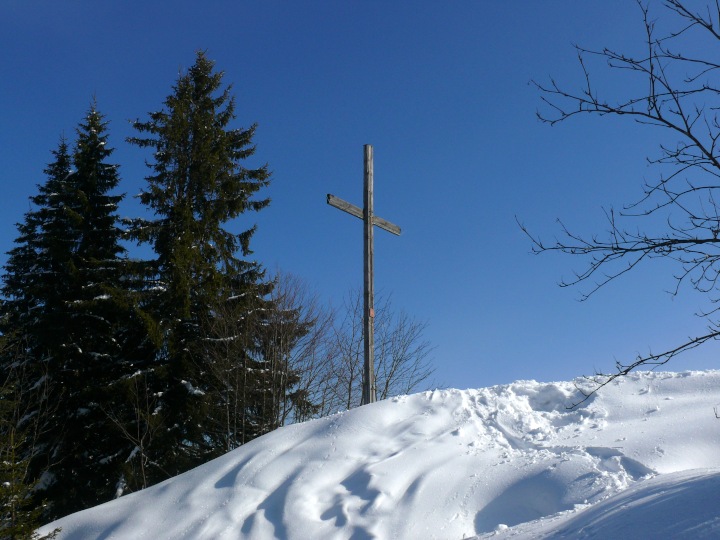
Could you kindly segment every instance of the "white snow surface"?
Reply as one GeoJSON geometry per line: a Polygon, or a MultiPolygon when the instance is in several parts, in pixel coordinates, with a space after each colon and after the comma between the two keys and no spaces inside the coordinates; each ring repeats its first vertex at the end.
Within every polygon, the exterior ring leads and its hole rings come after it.
{"type": "Polygon", "coordinates": [[[147,489],[63,518],[40,529],[42,533],[61,526],[60,539],[361,539],[566,538],[720,538],[720,422],[713,410],[720,402],[720,371],[698,372],[640,372],[615,381],[572,410],[567,408],[581,398],[577,387],[590,388],[584,380],[549,383],[523,381],[481,389],[433,391],[390,399],[326,418],[279,429],[198,468],[147,489]]]}

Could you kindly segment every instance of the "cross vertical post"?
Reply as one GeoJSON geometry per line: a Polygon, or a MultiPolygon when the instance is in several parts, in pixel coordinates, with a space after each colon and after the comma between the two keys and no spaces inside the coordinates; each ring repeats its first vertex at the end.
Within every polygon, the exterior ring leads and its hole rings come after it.
{"type": "Polygon", "coordinates": [[[364,362],[362,396],[361,405],[376,402],[376,388],[374,368],[374,235],[374,225],[396,235],[401,235],[401,229],[396,225],[374,215],[373,206],[373,149],[371,145],[364,145],[364,208],[362,209],[330,194],[327,195],[327,203],[354,216],[364,220],[364,313],[363,317],[364,339],[364,362]]]}
{"type": "Polygon", "coordinates": [[[364,145],[364,152],[364,288],[364,370],[362,400],[361,404],[372,403],[376,401],[376,389],[374,369],[374,258],[373,213],[373,150],[371,145],[364,145]]]}

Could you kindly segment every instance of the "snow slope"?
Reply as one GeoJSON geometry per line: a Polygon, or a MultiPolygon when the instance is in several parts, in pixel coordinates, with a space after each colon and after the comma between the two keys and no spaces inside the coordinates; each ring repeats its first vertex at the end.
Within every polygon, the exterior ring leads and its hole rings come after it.
{"type": "Polygon", "coordinates": [[[578,399],[583,381],[552,383],[528,381],[474,390],[441,390],[391,399],[319,420],[282,428],[198,468],[143,491],[64,518],[41,530],[62,527],[61,539],[270,539],[358,539],[567,538],[683,538],[720,537],[720,505],[715,504],[720,487],[720,423],[712,409],[720,403],[720,371],[672,373],[637,373],[613,383],[574,409],[566,408],[578,399]]]}

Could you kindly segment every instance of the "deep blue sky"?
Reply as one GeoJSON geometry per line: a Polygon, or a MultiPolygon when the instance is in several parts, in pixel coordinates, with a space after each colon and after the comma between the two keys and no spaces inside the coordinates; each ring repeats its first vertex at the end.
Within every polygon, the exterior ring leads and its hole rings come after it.
{"type": "MultiPolygon", "coordinates": [[[[206,49],[237,96],[238,127],[258,122],[256,163],[267,162],[273,172],[270,209],[243,219],[260,227],[254,241],[255,256],[271,270],[280,269],[301,276],[327,300],[339,305],[349,289],[362,286],[362,222],[326,205],[326,192],[362,205],[362,146],[375,146],[375,212],[404,228],[402,237],[376,232],[376,289],[392,293],[394,306],[430,323],[425,336],[436,346],[434,357],[440,382],[453,387],[476,387],[522,379],[557,380],[612,369],[613,362],[672,345],[705,327],[692,313],[706,305],[703,298],[689,293],[674,299],[663,292],[674,285],[669,267],[648,267],[611,285],[587,302],[577,302],[581,290],[558,289],[557,280],[583,267],[582,261],[558,255],[533,256],[514,216],[546,239],[554,236],[558,216],[580,233],[605,230],[601,207],[624,204],[640,196],[642,180],[658,174],[643,159],[657,150],[660,133],[619,120],[583,118],[552,128],[535,119],[541,100],[530,79],[546,80],[550,75],[576,89],[582,83],[572,44],[633,50],[642,45],[643,28],[638,7],[632,0],[460,1],[236,1],[112,1],[34,2],[5,0],[0,19],[0,183],[0,253],[10,249],[23,214],[62,133],[71,138],[94,96],[110,123],[110,141],[121,168],[124,216],[143,211],[132,198],[144,184],[146,153],[123,142],[133,132],[128,121],[159,109],[181,70],[192,65],[196,49],[206,49]]],[[[670,363],[675,370],[715,367],[713,345],[670,363]]]]}

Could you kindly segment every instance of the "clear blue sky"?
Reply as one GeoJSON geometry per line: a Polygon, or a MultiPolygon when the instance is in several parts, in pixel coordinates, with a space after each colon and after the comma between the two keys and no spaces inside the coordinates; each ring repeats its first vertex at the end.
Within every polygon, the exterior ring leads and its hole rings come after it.
{"type": "MultiPolygon", "coordinates": [[[[476,387],[522,379],[559,380],[612,368],[614,359],[628,360],[652,347],[657,352],[705,329],[693,312],[705,306],[703,297],[689,293],[675,300],[663,292],[674,286],[669,267],[648,267],[608,287],[587,302],[577,302],[581,290],[558,289],[557,280],[583,267],[582,261],[558,255],[532,256],[529,242],[516,225],[515,215],[544,239],[554,236],[558,216],[578,232],[599,232],[605,229],[601,207],[624,204],[640,196],[642,180],[658,174],[643,159],[656,151],[660,133],[616,120],[584,118],[552,128],[535,119],[541,99],[528,81],[552,76],[574,88],[582,83],[572,44],[629,49],[641,46],[643,28],[638,7],[631,0],[461,1],[330,1],[102,1],[45,2],[6,0],[0,10],[0,183],[0,253],[9,250],[24,212],[61,133],[71,137],[94,96],[110,123],[110,141],[121,168],[124,216],[143,211],[132,198],[144,184],[146,153],[123,142],[133,132],[128,121],[160,108],[179,72],[193,63],[195,50],[205,49],[235,89],[239,127],[258,122],[256,162],[267,162],[273,172],[271,208],[245,219],[260,226],[253,245],[256,257],[271,271],[278,268],[302,277],[327,300],[339,305],[349,289],[362,286],[362,222],[326,205],[326,192],[362,205],[362,146],[372,143],[375,153],[375,206],[377,214],[403,227],[401,238],[376,231],[376,289],[392,293],[395,306],[430,324],[425,336],[435,345],[434,358],[440,382],[453,387],[476,387]]],[[[670,363],[674,370],[713,368],[718,348],[712,345],[670,363]]]]}

